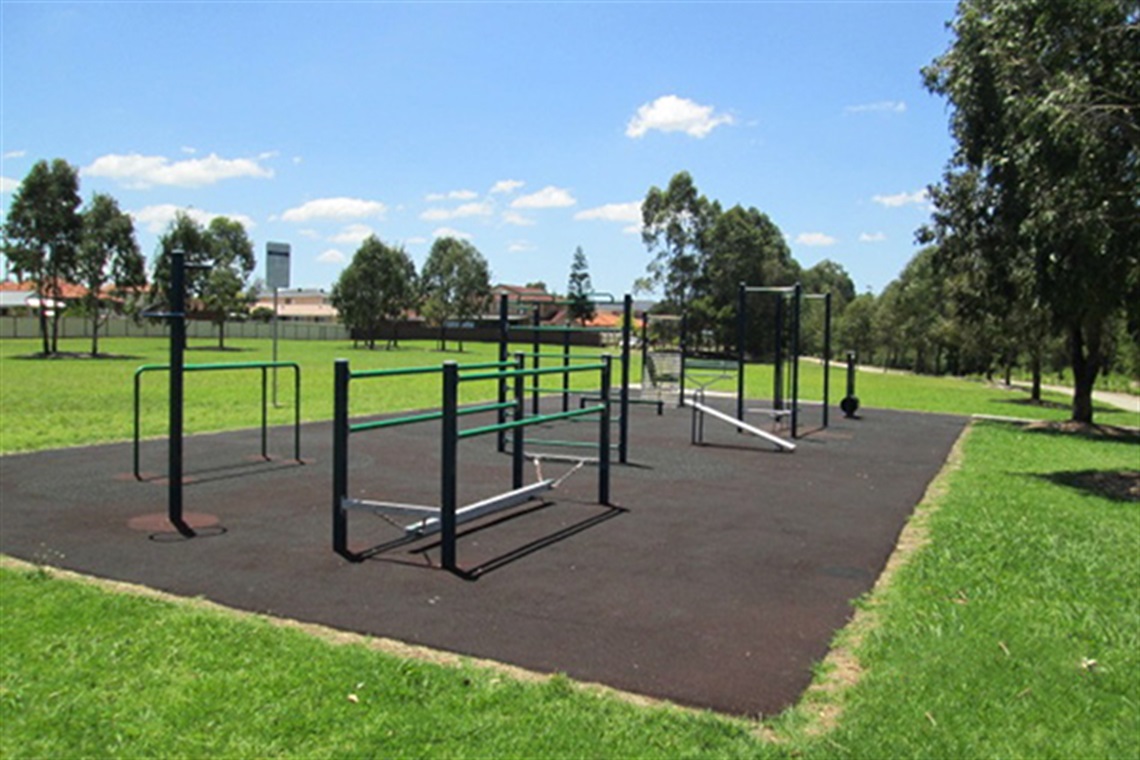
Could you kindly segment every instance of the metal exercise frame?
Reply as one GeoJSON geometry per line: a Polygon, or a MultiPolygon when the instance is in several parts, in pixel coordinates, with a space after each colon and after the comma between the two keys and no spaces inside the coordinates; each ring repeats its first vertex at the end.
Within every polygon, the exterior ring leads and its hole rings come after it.
{"type": "Polygon", "coordinates": [[[600,363],[575,367],[527,369],[521,366],[522,360],[463,365],[448,361],[441,366],[357,372],[351,373],[347,359],[335,363],[333,470],[333,550],[347,559],[360,562],[365,557],[347,549],[347,510],[363,510],[381,514],[408,515],[419,519],[405,528],[406,535],[416,537],[441,533],[441,565],[446,569],[456,572],[456,529],[459,524],[524,502],[556,485],[552,478],[524,486],[525,445],[523,430],[527,426],[593,414],[599,414],[598,469],[598,502],[609,505],[610,418],[609,404],[604,401],[589,408],[525,417],[525,379],[534,375],[596,371],[600,372],[599,394],[602,399],[609,399],[611,379],[611,358],[604,355],[600,363]],[[438,507],[348,498],[348,446],[350,433],[435,420],[441,420],[441,499],[438,507]],[[352,425],[348,420],[349,385],[352,379],[442,372],[442,406],[436,411],[352,425]],[[458,444],[461,439],[512,430],[512,490],[460,508],[457,503],[458,444]],[[515,399],[460,408],[458,404],[459,383],[479,380],[513,381],[515,399]],[[460,431],[458,424],[460,415],[514,409],[515,419],[460,431]]]}
{"type": "MultiPolygon", "coordinates": [[[[267,369],[288,368],[294,371],[294,460],[301,464],[300,443],[300,408],[301,368],[296,362],[244,362],[240,363],[186,364],[181,367],[183,372],[246,370],[261,369],[261,458],[268,460],[267,445],[268,404],[267,385],[267,369]]],[[[168,364],[147,364],[137,368],[134,375],[133,432],[133,475],[138,480],[143,480],[140,470],[141,404],[141,380],[143,375],[150,372],[171,371],[172,367],[168,364]]]]}
{"type": "MultiPolygon", "coordinates": [[[[531,359],[532,369],[541,369],[541,359],[561,359],[561,369],[569,369],[572,361],[587,360],[597,361],[603,354],[570,355],[570,337],[572,333],[621,334],[619,358],[620,374],[617,452],[619,463],[628,463],[629,411],[630,404],[645,402],[630,399],[630,367],[632,320],[632,295],[626,294],[622,301],[622,324],[621,328],[607,327],[578,327],[570,325],[541,325],[539,309],[535,308],[532,325],[511,326],[509,318],[509,295],[500,295],[499,315],[499,361],[506,362],[510,353],[511,330],[531,333],[532,350],[525,357],[531,359]],[[542,334],[562,335],[562,353],[541,352],[542,334]]],[[[538,376],[532,377],[530,390],[532,414],[540,414],[540,395],[544,392],[562,394],[562,412],[569,411],[569,375],[564,372],[561,389],[542,390],[538,376]]],[[[566,299],[546,300],[516,299],[516,303],[528,304],[538,306],[548,304],[566,305],[574,302],[566,299]]],[[[500,381],[498,401],[504,402],[508,394],[505,381],[500,381]]],[[[505,451],[506,445],[505,431],[497,436],[498,451],[505,451]]],[[[603,293],[591,295],[605,297],[596,303],[615,303],[612,295],[603,293]]],[[[506,420],[505,411],[500,411],[498,422],[502,425],[506,420]]],[[[597,400],[597,396],[589,396],[580,403],[597,400]]],[[[556,441],[548,441],[548,445],[564,445],[556,441]]]]}
{"type": "Polygon", "coordinates": [[[744,392],[745,338],[747,322],[747,293],[765,293],[778,295],[775,331],[776,336],[773,381],[773,412],[778,413],[787,412],[790,418],[790,432],[793,439],[799,437],[799,393],[802,315],[803,300],[822,300],[824,304],[824,331],[822,427],[827,428],[829,423],[831,331],[831,293],[805,294],[799,282],[791,286],[775,287],[750,286],[740,282],[738,293],[737,324],[739,358],[741,370],[738,377],[737,419],[744,420],[744,392]],[[790,369],[789,387],[790,407],[785,407],[783,392],[784,381],[783,372],[784,317],[785,305],[789,298],[791,302],[790,369]]]}

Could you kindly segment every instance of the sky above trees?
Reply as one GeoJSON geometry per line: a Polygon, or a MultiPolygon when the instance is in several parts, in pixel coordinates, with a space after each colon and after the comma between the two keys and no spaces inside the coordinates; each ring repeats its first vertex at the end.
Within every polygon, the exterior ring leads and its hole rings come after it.
{"type": "Polygon", "coordinates": [[[487,258],[495,282],[542,281],[563,290],[577,246],[588,256],[593,284],[599,290],[627,292],[651,259],[639,235],[640,205],[648,189],[685,170],[708,198],[759,209],[781,228],[797,260],[807,268],[826,257],[843,264],[860,289],[882,290],[915,253],[914,231],[930,218],[925,186],[938,181],[951,150],[945,102],[923,90],[920,68],[946,50],[953,2],[719,4],[268,4],[0,4],[0,200],[6,212],[14,190],[37,159],[62,157],[80,169],[82,196],[108,191],[134,217],[142,251],[153,258],[157,240],[180,208],[206,222],[215,214],[241,220],[255,244],[263,277],[266,241],[292,244],[292,286],[330,287],[368,234],[406,248],[419,269],[438,236],[467,239],[487,258]]]}

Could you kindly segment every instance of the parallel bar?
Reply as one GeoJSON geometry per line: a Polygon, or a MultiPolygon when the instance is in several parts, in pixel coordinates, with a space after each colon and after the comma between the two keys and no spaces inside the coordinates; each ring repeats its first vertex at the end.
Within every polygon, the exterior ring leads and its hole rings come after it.
{"type": "MultiPolygon", "coordinates": [[[[475,519],[483,515],[509,508],[525,502],[537,494],[551,489],[554,483],[553,479],[547,479],[495,496],[491,497],[456,510],[453,516],[456,525],[475,519]]],[[[436,517],[407,527],[406,532],[420,536],[427,536],[441,531],[441,521],[436,517]]],[[[452,556],[452,565],[444,565],[452,570],[456,569],[452,556]]]]}
{"type": "MultiPolygon", "coordinates": [[[[443,415],[443,411],[433,411],[410,416],[352,424],[348,430],[353,433],[376,429],[400,426],[410,424],[441,419],[443,415]]],[[[501,403],[490,403],[461,408],[457,409],[456,415],[462,416],[511,408],[514,402],[507,402],[501,403]]]]}
{"type": "Polygon", "coordinates": [[[745,286],[745,291],[749,293],[790,293],[794,291],[795,286],[745,286]]]}
{"type": "Polygon", "coordinates": [[[458,439],[464,439],[502,430],[506,430],[581,416],[598,413],[605,408],[604,404],[577,410],[573,410],[529,417],[510,421],[500,424],[496,424],[463,430],[458,433],[458,439]]]}
{"type": "Polygon", "coordinates": [[[716,409],[689,399],[688,404],[703,413],[733,425],[740,429],[771,442],[784,450],[795,451],[796,445],[779,437],[736,419],[729,415],[716,409]]]}
{"type": "Polygon", "coordinates": [[[532,376],[593,371],[598,371],[602,369],[603,365],[599,363],[566,368],[560,367],[539,368],[535,369],[508,370],[492,373],[480,373],[460,376],[457,380],[464,381],[489,380],[503,378],[509,378],[519,375],[532,376]]]}
{"type": "MultiPolygon", "coordinates": [[[[351,379],[358,379],[374,377],[380,377],[442,373],[442,366],[426,366],[369,370],[362,370],[350,373],[351,379]]],[[[456,365],[459,371],[492,369],[509,366],[512,362],[487,362],[461,365],[456,365]]]]}

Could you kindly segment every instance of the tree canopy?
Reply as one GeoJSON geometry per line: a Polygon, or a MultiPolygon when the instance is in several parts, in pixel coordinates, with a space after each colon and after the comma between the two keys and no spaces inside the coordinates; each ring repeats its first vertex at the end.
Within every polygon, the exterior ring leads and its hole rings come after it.
{"type": "Polygon", "coordinates": [[[82,213],[83,227],[81,243],[77,259],[76,280],[87,289],[84,301],[88,317],[92,325],[92,355],[98,355],[99,328],[103,318],[103,299],[105,287],[110,284],[122,295],[127,297],[126,289],[141,288],[145,283],[145,260],[136,241],[133,222],[129,215],[121,211],[116,200],[108,194],[96,193],[82,213]]]}
{"type": "MultiPolygon", "coordinates": [[[[331,304],[338,310],[340,321],[366,341],[369,348],[374,348],[377,334],[384,322],[397,322],[416,301],[416,275],[414,263],[403,248],[388,246],[372,235],[364,241],[354,255],[352,262],[342,272],[330,295],[331,304]]],[[[388,347],[399,344],[394,330],[388,347]]]]}
{"type": "Polygon", "coordinates": [[[567,297],[570,302],[568,308],[570,320],[585,326],[596,314],[596,307],[591,298],[593,290],[587,259],[580,245],[575,251],[568,280],[567,297]]]}
{"type": "Polygon", "coordinates": [[[923,238],[937,243],[938,266],[970,283],[957,293],[982,292],[984,305],[959,297],[964,313],[978,318],[1017,309],[1025,321],[1066,335],[1075,387],[1072,415],[1076,421],[1092,422],[1091,390],[1104,364],[1106,343],[1114,320],[1128,314],[1134,340],[1140,336],[1140,10],[1134,1],[1104,0],[962,0],[951,28],[954,36],[950,49],[923,71],[927,88],[947,98],[952,108],[950,127],[956,146],[940,186],[931,189],[935,207],[934,225],[923,238]]]}
{"type": "Polygon", "coordinates": [[[490,302],[491,292],[489,267],[484,257],[470,242],[451,237],[442,237],[435,240],[421,272],[421,281],[423,298],[422,313],[428,321],[440,328],[441,349],[446,350],[446,327],[448,320],[465,321],[484,312],[490,302]]]}
{"type": "Polygon", "coordinates": [[[29,278],[35,285],[40,305],[39,311],[44,355],[58,352],[58,321],[62,312],[62,286],[74,276],[83,228],[78,170],[62,159],[56,159],[50,162],[43,160],[36,162],[13,195],[4,226],[4,253],[18,275],[29,278]]]}

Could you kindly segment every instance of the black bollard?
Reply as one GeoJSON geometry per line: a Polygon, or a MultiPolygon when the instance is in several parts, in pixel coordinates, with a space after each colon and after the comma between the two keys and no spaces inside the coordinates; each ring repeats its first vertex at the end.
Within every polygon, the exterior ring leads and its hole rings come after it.
{"type": "Polygon", "coordinates": [[[859,407],[859,400],[855,395],[855,378],[856,354],[853,350],[846,353],[847,359],[847,388],[846,395],[842,400],[840,404],[841,409],[847,418],[856,418],[856,413],[859,407]]]}

